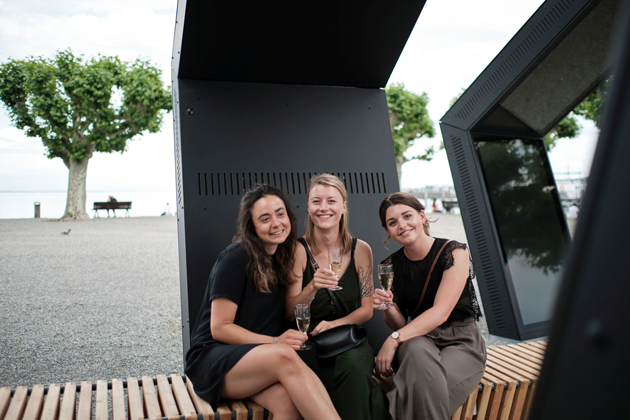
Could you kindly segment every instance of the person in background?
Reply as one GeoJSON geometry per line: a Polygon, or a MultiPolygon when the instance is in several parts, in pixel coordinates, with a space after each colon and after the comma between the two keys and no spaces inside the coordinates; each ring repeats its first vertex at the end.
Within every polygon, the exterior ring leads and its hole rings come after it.
{"type": "Polygon", "coordinates": [[[373,308],[384,311],[384,321],[394,332],[385,341],[376,359],[376,369],[381,375],[390,376],[397,370],[393,380],[394,388],[387,393],[390,413],[394,419],[449,419],[478,385],[485,371],[486,353],[485,344],[476,323],[481,315],[472,282],[474,276],[466,244],[430,236],[428,223],[423,205],[410,193],[394,193],[385,198],[380,205],[379,214],[382,225],[389,237],[404,246],[382,261],[393,265],[394,277],[391,292],[375,289],[373,308]],[[393,302],[393,307],[383,309],[380,304],[393,302]]]}
{"type": "Polygon", "coordinates": [[[293,276],[293,254],[296,243],[296,221],[287,198],[281,190],[267,185],[256,185],[242,197],[234,242],[219,255],[210,275],[206,291],[191,338],[191,347],[187,353],[185,372],[192,382],[196,393],[215,408],[221,399],[240,399],[248,397],[271,412],[275,420],[291,419],[340,419],[321,381],[295,352],[306,340],[306,335],[295,330],[282,331],[286,287],[296,282],[293,276]]]}
{"type": "Polygon", "coordinates": [[[160,215],[163,216],[172,216],[172,212],[170,204],[167,201],[164,212],[160,215]]]}
{"type": "MultiPolygon", "coordinates": [[[[311,304],[311,320],[309,332],[314,335],[344,324],[362,324],[372,319],[373,267],[372,251],[367,243],[351,236],[348,230],[347,192],[342,181],[334,175],[322,174],[311,178],[307,196],[307,229],[302,244],[296,247],[294,256],[295,262],[294,274],[298,282],[287,287],[286,318],[295,319],[291,309],[299,303],[311,304]],[[343,249],[341,270],[338,277],[329,268],[328,250],[332,247],[339,247],[343,249]],[[346,316],[338,312],[326,289],[338,285],[343,288],[333,292],[346,316]],[[319,266],[316,270],[307,257],[306,246],[310,249],[319,266]]],[[[384,395],[380,387],[372,377],[374,365],[374,351],[366,340],[359,345],[336,356],[320,359],[316,344],[309,350],[298,353],[318,375],[326,387],[338,412],[343,419],[379,420],[388,417],[384,395]]]]}

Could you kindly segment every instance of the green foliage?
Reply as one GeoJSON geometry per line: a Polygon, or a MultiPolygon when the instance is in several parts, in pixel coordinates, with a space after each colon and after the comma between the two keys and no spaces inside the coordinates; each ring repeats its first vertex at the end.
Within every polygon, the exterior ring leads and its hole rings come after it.
{"type": "Polygon", "coordinates": [[[601,129],[600,125],[601,119],[601,113],[606,96],[612,83],[613,78],[611,75],[592,92],[587,97],[581,104],[577,106],[573,113],[575,113],[582,116],[587,119],[592,120],[599,129],[601,129]]]}
{"type": "Polygon", "coordinates": [[[6,105],[13,124],[20,129],[26,129],[26,136],[41,138],[46,149],[48,158],[61,157],[68,168],[70,159],[80,160],[91,157],[93,152],[124,152],[128,140],[146,131],[159,132],[162,120],[162,110],[169,111],[172,107],[170,89],[164,89],[160,77],[160,72],[147,61],[139,60],[133,63],[122,62],[118,57],[99,56],[88,60],[67,51],[59,51],[51,60],[36,56],[25,60],[11,59],[0,66],[0,99],[6,105]]]}
{"type": "Polygon", "coordinates": [[[398,83],[389,86],[386,91],[390,122],[394,146],[395,154],[398,159],[402,158],[404,162],[414,159],[430,161],[435,151],[433,147],[429,147],[423,155],[414,156],[410,158],[404,157],[404,152],[413,144],[415,140],[424,137],[433,138],[435,134],[433,123],[429,117],[426,107],[429,101],[427,94],[423,93],[419,95],[406,90],[404,84],[398,83]]]}
{"type": "Polygon", "coordinates": [[[548,150],[550,151],[556,146],[556,141],[562,138],[574,138],[579,134],[582,127],[575,116],[580,116],[595,123],[596,127],[600,128],[600,120],[602,108],[609,88],[612,81],[612,76],[603,82],[592,92],[571,112],[552,129],[544,138],[548,150]]]}
{"type": "Polygon", "coordinates": [[[574,138],[580,133],[581,127],[575,116],[574,112],[570,112],[567,116],[562,119],[555,127],[544,136],[544,140],[548,151],[551,151],[555,147],[558,140],[562,138],[574,138]]]}

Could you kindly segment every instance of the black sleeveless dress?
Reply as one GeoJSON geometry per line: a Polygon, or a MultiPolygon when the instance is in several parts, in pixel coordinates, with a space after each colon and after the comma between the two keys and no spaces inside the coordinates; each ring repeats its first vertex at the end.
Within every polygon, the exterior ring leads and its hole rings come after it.
{"type": "MultiPolygon", "coordinates": [[[[366,340],[364,343],[335,357],[321,359],[317,358],[317,346],[309,341],[313,349],[298,352],[301,358],[318,376],[326,388],[337,411],[342,419],[347,420],[355,419],[376,420],[389,418],[383,392],[372,376],[375,358],[374,351],[366,340]]],[[[342,290],[334,291],[335,295],[340,305],[348,313],[355,311],[360,301],[360,285],[354,257],[357,239],[353,238],[350,264],[338,282],[342,290]]],[[[319,289],[311,305],[311,324],[309,328],[309,333],[322,321],[332,321],[342,317],[337,312],[333,303],[325,289],[319,289]]],[[[303,289],[312,281],[314,274],[313,267],[309,261],[303,274],[303,289]]]]}

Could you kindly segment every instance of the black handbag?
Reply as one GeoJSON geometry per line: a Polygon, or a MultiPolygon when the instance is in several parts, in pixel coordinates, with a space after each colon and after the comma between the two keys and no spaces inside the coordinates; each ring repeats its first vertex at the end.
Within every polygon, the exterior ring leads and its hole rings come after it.
{"type": "MultiPolygon", "coordinates": [[[[322,332],[308,339],[317,345],[319,351],[317,358],[327,358],[336,356],[359,345],[367,340],[367,333],[364,328],[360,327],[356,324],[347,324],[338,326],[322,332]]],[[[330,289],[326,289],[339,314],[343,317],[347,315],[330,289]]],[[[316,271],[319,267],[304,239],[300,237],[299,241],[305,248],[307,254],[316,271]]]]}

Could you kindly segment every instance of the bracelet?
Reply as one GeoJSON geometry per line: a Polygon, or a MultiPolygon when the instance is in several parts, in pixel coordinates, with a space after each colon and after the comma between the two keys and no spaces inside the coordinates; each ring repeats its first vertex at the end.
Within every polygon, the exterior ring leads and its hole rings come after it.
{"type": "Polygon", "coordinates": [[[272,344],[274,344],[275,337],[276,336],[272,337],[271,345],[272,344]]]}

